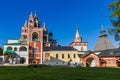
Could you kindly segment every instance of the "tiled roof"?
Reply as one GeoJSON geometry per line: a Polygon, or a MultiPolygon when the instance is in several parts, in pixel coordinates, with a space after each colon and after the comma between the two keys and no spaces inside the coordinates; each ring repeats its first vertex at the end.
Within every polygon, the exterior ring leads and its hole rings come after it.
{"type": "Polygon", "coordinates": [[[75,48],[67,46],[63,47],[45,47],[44,46],[43,51],[77,51],[75,48]]]}
{"type": "MultiPolygon", "coordinates": [[[[83,58],[89,55],[90,53],[91,55],[91,51],[87,51],[87,52],[81,55],[80,57],[83,58]]],[[[79,55],[78,54],[78,56],[79,56],[79,55]]]]}
{"type": "Polygon", "coordinates": [[[100,38],[94,49],[94,51],[100,51],[108,49],[114,49],[114,46],[113,45],[107,37],[107,35],[106,35],[103,27],[102,25],[101,33],[100,31],[101,35],[100,38]]]}
{"type": "Polygon", "coordinates": [[[115,48],[117,49],[110,49],[102,51],[98,56],[101,57],[109,57],[120,56],[120,48],[115,48]]]}
{"type": "Polygon", "coordinates": [[[111,43],[107,37],[101,37],[98,42],[94,49],[94,51],[99,51],[109,49],[113,49],[114,47],[112,43],[111,43]]]}

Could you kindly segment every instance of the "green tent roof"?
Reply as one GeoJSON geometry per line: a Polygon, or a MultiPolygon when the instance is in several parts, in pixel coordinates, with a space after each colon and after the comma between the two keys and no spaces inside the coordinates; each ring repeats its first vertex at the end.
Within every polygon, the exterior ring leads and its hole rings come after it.
{"type": "Polygon", "coordinates": [[[4,55],[8,53],[9,54],[13,54],[15,52],[11,50],[6,50],[5,52],[4,50],[4,55]]]}

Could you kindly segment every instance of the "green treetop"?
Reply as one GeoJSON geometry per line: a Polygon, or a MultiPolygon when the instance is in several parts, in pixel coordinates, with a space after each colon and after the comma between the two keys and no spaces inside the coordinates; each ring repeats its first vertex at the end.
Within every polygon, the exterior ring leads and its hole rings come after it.
{"type": "Polygon", "coordinates": [[[115,27],[113,28],[109,28],[109,30],[108,30],[111,35],[114,35],[115,40],[120,40],[120,33],[119,35],[120,31],[120,0],[118,0],[114,2],[108,6],[108,10],[112,10],[112,12],[110,16],[112,25],[115,27]]]}

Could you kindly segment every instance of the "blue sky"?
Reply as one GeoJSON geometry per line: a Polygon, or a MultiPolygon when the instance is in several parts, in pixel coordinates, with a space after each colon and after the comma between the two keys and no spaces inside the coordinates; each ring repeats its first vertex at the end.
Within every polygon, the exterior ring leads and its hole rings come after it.
{"type": "MultiPolygon", "coordinates": [[[[112,26],[110,22],[110,17],[109,19],[110,11],[108,11],[107,6],[115,0],[1,0],[0,3],[0,37],[1,35],[0,42],[0,46],[3,47],[3,44],[7,43],[7,40],[10,39],[19,39],[21,34],[21,28],[24,24],[25,20],[27,20],[29,15],[32,10],[33,14],[36,10],[40,21],[41,21],[42,26],[44,22],[46,23],[48,30],[54,33],[54,38],[57,39],[60,45],[67,46],[73,41],[75,34],[76,26],[77,24],[79,28],[79,32],[83,40],[83,41],[88,42],[88,49],[91,50],[94,48],[99,38],[100,33],[99,33],[101,29],[101,25],[104,25],[105,30],[112,26]]],[[[112,36],[108,35],[108,37],[116,47],[118,46],[118,42],[116,42],[112,36]]]]}

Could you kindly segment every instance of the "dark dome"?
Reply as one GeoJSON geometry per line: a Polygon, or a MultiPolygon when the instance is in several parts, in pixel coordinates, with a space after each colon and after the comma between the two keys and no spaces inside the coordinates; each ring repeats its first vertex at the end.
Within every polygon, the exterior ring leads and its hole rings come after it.
{"type": "Polygon", "coordinates": [[[53,33],[51,32],[49,32],[49,36],[53,36],[53,33]]]}

